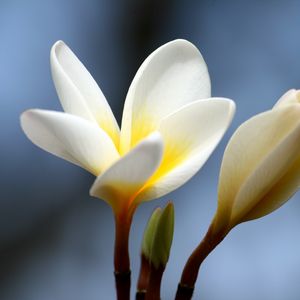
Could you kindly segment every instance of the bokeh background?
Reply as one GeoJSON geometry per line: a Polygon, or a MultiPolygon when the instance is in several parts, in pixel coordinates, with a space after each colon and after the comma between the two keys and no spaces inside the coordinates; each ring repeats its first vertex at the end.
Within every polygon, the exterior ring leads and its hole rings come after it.
{"type": "MultiPolygon", "coordinates": [[[[233,98],[237,104],[237,113],[228,133],[203,169],[185,186],[163,198],[141,206],[135,216],[130,243],[134,287],[139,266],[139,246],[145,223],[153,208],[172,198],[176,208],[176,222],[174,242],[169,265],[164,277],[162,299],[172,299],[185,261],[204,233],[215,210],[218,173],[223,151],[229,137],[238,125],[251,116],[269,108],[289,88],[300,88],[300,1],[290,0],[242,1],[203,0],[199,1],[162,0],[127,0],[122,1],[108,0],[0,0],[0,92],[1,146],[0,255],[0,300],[109,300],[115,297],[112,270],[112,258],[114,231],[111,209],[103,202],[89,197],[88,192],[94,178],[84,171],[37,148],[26,139],[19,126],[19,113],[29,108],[61,109],[51,80],[49,64],[49,49],[56,40],[63,39],[80,58],[100,85],[119,121],[127,89],[138,67],[148,54],[165,42],[178,38],[189,39],[200,49],[207,62],[211,77],[213,95],[233,98]]],[[[300,195],[298,194],[282,208],[265,218],[238,226],[204,263],[197,284],[195,299],[298,300],[300,296],[300,195]]]]}

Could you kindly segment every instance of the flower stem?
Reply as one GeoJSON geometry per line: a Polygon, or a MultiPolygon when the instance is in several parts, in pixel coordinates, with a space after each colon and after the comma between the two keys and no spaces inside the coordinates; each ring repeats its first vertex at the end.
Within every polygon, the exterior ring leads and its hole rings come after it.
{"type": "Polygon", "coordinates": [[[131,273],[130,271],[126,273],[124,272],[120,273],[116,272],[114,272],[115,277],[115,281],[117,294],[117,299],[120,300],[129,300],[130,298],[130,293],[131,275],[130,277],[131,273]]]}
{"type": "Polygon", "coordinates": [[[215,248],[225,237],[227,233],[217,233],[217,234],[213,232],[213,222],[209,228],[204,238],[192,253],[185,265],[177,291],[176,295],[175,300],[190,300],[192,297],[195,283],[197,279],[199,270],[202,263],[205,259],[215,248]]]}
{"type": "Polygon", "coordinates": [[[136,298],[134,299],[139,300],[145,300],[146,292],[146,290],[140,290],[142,291],[137,291],[136,294],[136,298]]]}
{"type": "Polygon", "coordinates": [[[146,258],[144,254],[141,254],[141,264],[139,276],[137,285],[136,300],[141,300],[145,299],[145,295],[148,287],[149,276],[150,272],[150,263],[148,259],[146,258]]]}
{"type": "Polygon", "coordinates": [[[131,225],[132,217],[125,214],[120,214],[115,217],[115,239],[114,258],[115,280],[117,296],[117,300],[129,300],[130,298],[131,272],[130,269],[130,263],[128,247],[129,235],[131,225]]]}
{"type": "Polygon", "coordinates": [[[163,266],[159,266],[158,268],[155,268],[152,264],[151,267],[148,284],[145,300],[160,300],[160,296],[161,282],[163,274],[165,269],[163,266]]]}

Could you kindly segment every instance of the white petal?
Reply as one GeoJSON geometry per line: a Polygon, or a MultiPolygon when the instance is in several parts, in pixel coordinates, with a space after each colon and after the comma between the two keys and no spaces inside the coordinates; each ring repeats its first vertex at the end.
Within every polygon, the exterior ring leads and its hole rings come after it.
{"type": "Polygon", "coordinates": [[[294,104],[296,103],[300,104],[300,90],[290,89],[278,100],[274,106],[274,108],[282,107],[284,105],[294,104]]]}
{"type": "MultiPolygon", "coordinates": [[[[218,209],[216,220],[216,227],[222,226],[221,224],[228,223],[232,213],[233,206],[235,206],[234,220],[237,218],[237,210],[240,216],[246,212],[243,210],[251,210],[251,206],[256,204],[258,199],[264,188],[268,188],[290,161],[291,157],[294,153],[294,149],[289,155],[288,148],[278,148],[295,129],[298,125],[300,121],[300,106],[296,105],[286,106],[259,114],[248,120],[238,128],[230,140],[225,150],[220,173],[218,209]],[[241,198],[237,196],[247,180],[261,167],[266,171],[265,177],[262,172],[258,177],[257,187],[251,191],[255,194],[245,198],[241,198]],[[266,159],[274,154],[276,159],[269,165],[263,165],[264,163],[271,163],[266,159]],[[279,157],[281,152],[287,157],[279,157]]],[[[285,144],[290,146],[290,143],[285,144]]]]}
{"type": "Polygon", "coordinates": [[[175,40],[162,46],[155,51],[144,61],[133,80],[128,92],[125,103],[122,122],[121,137],[121,153],[125,153],[140,140],[156,129],[163,118],[179,109],[186,104],[201,99],[210,98],[210,80],[206,65],[200,53],[196,47],[188,41],[182,40],[175,40]]]}
{"type": "MultiPolygon", "coordinates": [[[[292,169],[295,164],[295,162],[300,155],[300,118],[295,128],[282,139],[279,143],[259,164],[253,172],[242,185],[236,197],[232,210],[232,222],[236,224],[236,221],[244,220],[244,216],[246,215],[255,208],[257,209],[256,213],[261,214],[261,208],[259,204],[267,194],[272,193],[273,188],[277,188],[278,195],[276,195],[276,199],[279,195],[286,195],[286,190],[284,193],[280,192],[280,188],[286,189],[284,185],[279,187],[276,186],[286,174],[292,169]]],[[[269,197],[268,206],[264,208],[273,211],[274,206],[278,205],[279,200],[269,197]]],[[[295,180],[296,186],[289,186],[289,188],[295,191],[298,187],[299,180],[295,180]]],[[[300,117],[300,111],[299,109],[298,118],[300,117]]],[[[292,172],[296,175],[300,175],[298,173],[292,172]]],[[[281,198],[281,203],[285,200],[281,198]]],[[[292,179],[293,179],[293,176],[288,176],[292,179]]]]}
{"type": "Polygon", "coordinates": [[[251,211],[247,213],[243,219],[243,221],[246,221],[262,217],[272,212],[277,209],[290,199],[300,188],[300,152],[299,156],[285,175],[277,181],[269,192],[261,199],[257,205],[253,207],[251,211]]]}
{"type": "Polygon", "coordinates": [[[228,99],[218,98],[211,98],[213,99],[200,100],[190,104],[163,119],[159,128],[163,138],[165,147],[164,157],[160,167],[153,176],[142,193],[138,197],[144,200],[150,200],[164,195],[174,190],[182,185],[192,177],[203,165],[209,157],[223,136],[232,120],[235,110],[235,106],[234,102],[228,99]]]}
{"type": "Polygon", "coordinates": [[[21,125],[23,130],[29,139],[35,144],[41,148],[55,155],[82,167],[97,176],[120,157],[110,137],[100,128],[96,125],[79,117],[65,113],[50,111],[35,109],[37,110],[28,110],[21,115],[21,125]]]}
{"type": "Polygon", "coordinates": [[[79,116],[96,123],[111,137],[117,147],[119,142],[119,127],[107,102],[102,92],[88,71],[66,44],[61,41],[58,41],[52,46],[50,58],[52,75],[55,86],[62,105],[65,112],[79,116]]]}
{"type": "Polygon", "coordinates": [[[158,132],[153,133],[142,141],[128,153],[119,160],[105,172],[96,179],[90,191],[91,195],[102,199],[108,202],[113,207],[116,212],[124,208],[124,206],[129,206],[134,201],[135,197],[160,164],[163,152],[163,145],[162,138],[158,132]]]}

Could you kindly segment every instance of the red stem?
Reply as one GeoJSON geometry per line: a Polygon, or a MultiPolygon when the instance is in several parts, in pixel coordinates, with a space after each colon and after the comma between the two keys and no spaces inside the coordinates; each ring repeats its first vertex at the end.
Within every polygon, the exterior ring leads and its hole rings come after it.
{"type": "Polygon", "coordinates": [[[114,257],[115,279],[117,295],[117,300],[130,300],[130,288],[131,280],[130,261],[128,248],[129,236],[132,219],[132,215],[128,216],[125,212],[124,214],[120,214],[115,217],[115,240],[114,257]]]}
{"type": "Polygon", "coordinates": [[[140,298],[143,297],[139,294],[142,294],[146,292],[148,285],[150,270],[150,264],[149,260],[144,256],[146,255],[141,254],[141,263],[139,276],[137,286],[137,295],[138,293],[140,298]]]}
{"type": "Polygon", "coordinates": [[[180,283],[179,283],[176,295],[175,300],[190,300],[192,297],[195,283],[197,279],[199,270],[202,263],[206,258],[224,238],[227,233],[216,233],[218,234],[213,233],[213,225],[211,225],[208,230],[204,238],[203,239],[193,252],[187,261],[182,274],[180,283]]]}
{"type": "Polygon", "coordinates": [[[148,300],[160,300],[160,296],[161,284],[162,277],[165,269],[163,266],[158,266],[160,267],[156,268],[152,265],[151,264],[151,268],[149,277],[148,286],[145,299],[148,300]]]}

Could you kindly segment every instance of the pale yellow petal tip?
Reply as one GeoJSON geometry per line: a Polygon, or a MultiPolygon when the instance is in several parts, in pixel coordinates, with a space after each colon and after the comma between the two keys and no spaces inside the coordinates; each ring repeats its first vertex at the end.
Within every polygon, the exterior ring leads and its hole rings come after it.
{"type": "Polygon", "coordinates": [[[89,191],[89,195],[92,197],[96,197],[97,199],[97,196],[95,194],[95,186],[94,188],[95,183],[96,182],[94,182],[91,187],[89,191]]]}
{"type": "Polygon", "coordinates": [[[31,109],[30,109],[23,111],[20,116],[20,121],[22,122],[23,119],[27,117],[28,114],[30,114],[31,109]]]}
{"type": "Polygon", "coordinates": [[[191,47],[191,46],[197,49],[198,50],[195,45],[191,42],[185,39],[178,38],[178,39],[173,40],[169,42],[166,44],[165,45],[171,44],[177,46],[184,46],[184,47],[186,46],[191,47]]]}
{"type": "Polygon", "coordinates": [[[54,55],[55,51],[56,51],[63,47],[67,46],[64,41],[60,40],[59,40],[55,42],[51,48],[51,53],[53,53],[54,55]]]}
{"type": "Polygon", "coordinates": [[[187,53],[193,57],[197,57],[200,58],[203,64],[206,65],[201,53],[197,47],[191,42],[185,39],[180,39],[180,38],[168,42],[164,44],[155,50],[152,54],[160,51],[164,49],[166,49],[170,50],[171,49],[176,51],[174,52],[182,53],[180,52],[187,54],[187,53]]]}
{"type": "MultiPolygon", "coordinates": [[[[236,110],[236,105],[234,101],[232,99],[220,97],[216,97],[212,98],[206,99],[211,102],[213,101],[223,106],[225,111],[227,111],[228,121],[228,125],[230,124],[235,114],[236,110]]],[[[201,101],[205,101],[207,100],[203,100],[201,101]]]]}
{"type": "Polygon", "coordinates": [[[300,104],[300,90],[292,89],[289,90],[281,96],[279,100],[278,100],[274,106],[274,108],[276,108],[292,104],[300,104]]]}
{"type": "Polygon", "coordinates": [[[147,140],[147,144],[151,144],[155,145],[154,144],[158,146],[159,148],[163,149],[163,139],[161,133],[157,131],[155,131],[153,132],[146,137],[146,138],[142,140],[139,144],[142,144],[143,142],[143,141],[147,140]]]}
{"type": "Polygon", "coordinates": [[[229,103],[230,111],[233,113],[235,113],[236,109],[236,105],[234,101],[230,99],[227,99],[227,100],[229,103]]]}
{"type": "Polygon", "coordinates": [[[152,149],[154,149],[153,154],[156,154],[156,159],[155,159],[160,165],[160,163],[162,159],[164,148],[164,142],[161,133],[157,131],[155,131],[149,135],[139,143],[138,143],[136,147],[140,147],[141,149],[145,148],[147,150],[150,145],[152,146],[152,149]]]}
{"type": "Polygon", "coordinates": [[[21,112],[20,119],[20,125],[22,129],[25,133],[26,135],[25,127],[26,125],[25,124],[29,115],[30,115],[30,111],[28,110],[24,111],[22,114],[21,112]]]}
{"type": "Polygon", "coordinates": [[[61,55],[67,51],[67,53],[70,52],[72,53],[71,49],[70,49],[64,41],[60,40],[56,41],[51,48],[50,53],[50,61],[51,65],[58,62],[60,55],[61,55]]]}
{"type": "Polygon", "coordinates": [[[231,99],[227,98],[218,98],[223,101],[227,107],[228,111],[228,116],[230,117],[230,121],[232,119],[235,114],[236,110],[236,106],[235,102],[231,99]]]}
{"type": "Polygon", "coordinates": [[[89,195],[96,198],[101,198],[98,195],[98,191],[99,187],[98,183],[99,179],[102,175],[101,173],[98,177],[97,176],[91,187],[89,191],[89,195]]]}
{"type": "Polygon", "coordinates": [[[26,135],[26,126],[28,121],[34,117],[37,113],[43,111],[40,109],[28,109],[21,113],[20,118],[20,124],[22,129],[25,133],[26,135]]]}
{"type": "Polygon", "coordinates": [[[234,101],[232,100],[227,99],[229,100],[229,118],[230,118],[229,122],[230,124],[236,112],[236,105],[234,101]]]}

